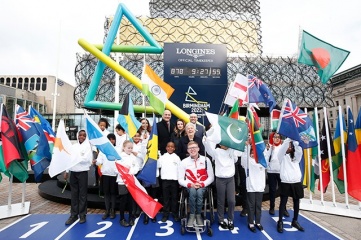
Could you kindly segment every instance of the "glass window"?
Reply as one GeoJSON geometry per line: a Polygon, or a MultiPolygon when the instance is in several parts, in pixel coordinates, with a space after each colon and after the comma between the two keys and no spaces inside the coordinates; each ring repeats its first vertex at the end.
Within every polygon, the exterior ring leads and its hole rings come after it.
{"type": "Polygon", "coordinates": [[[35,80],[36,79],[32,78],[30,80],[30,86],[29,90],[31,91],[35,90],[35,80]]]}
{"type": "Polygon", "coordinates": [[[47,78],[43,78],[42,81],[43,79],[42,84],[42,91],[46,91],[47,87],[47,78]]]}
{"type": "Polygon", "coordinates": [[[24,84],[23,88],[24,90],[28,90],[29,84],[29,78],[25,78],[24,80],[24,84]]]}
{"type": "Polygon", "coordinates": [[[0,96],[0,104],[4,103],[4,97],[2,96],[0,96]]]}
{"type": "Polygon", "coordinates": [[[26,112],[28,110],[30,105],[32,105],[32,101],[26,101],[26,112]]]}
{"type": "Polygon", "coordinates": [[[41,82],[41,78],[37,78],[36,81],[36,90],[39,91],[40,91],[41,82]]]}
{"type": "Polygon", "coordinates": [[[22,99],[17,99],[17,104],[24,108],[25,106],[24,102],[26,102],[22,99]]]}
{"type": "Polygon", "coordinates": [[[11,85],[11,79],[10,78],[6,78],[6,85],[9,86],[11,85]]]}
{"type": "Polygon", "coordinates": [[[5,83],[5,79],[4,78],[0,78],[0,84],[4,85],[5,83]]]}
{"type": "Polygon", "coordinates": [[[336,106],[339,106],[339,101],[336,101],[336,106]]]}
{"type": "Polygon", "coordinates": [[[14,116],[15,100],[14,98],[7,97],[6,100],[6,108],[8,113],[11,119],[12,118],[13,120],[14,116]]]}
{"type": "Polygon", "coordinates": [[[346,105],[346,99],[343,99],[343,104],[346,105]]]}
{"type": "Polygon", "coordinates": [[[18,81],[18,89],[23,89],[23,78],[19,78],[18,81]]]}
{"type": "Polygon", "coordinates": [[[332,111],[328,112],[330,113],[330,117],[333,117],[333,112],[332,111]]]}
{"type": "Polygon", "coordinates": [[[11,86],[15,88],[16,88],[17,84],[17,79],[16,78],[12,78],[12,82],[11,86]]]}
{"type": "Polygon", "coordinates": [[[36,111],[39,111],[39,103],[36,103],[34,102],[33,106],[36,111]]]}
{"type": "Polygon", "coordinates": [[[40,104],[39,105],[39,112],[40,114],[44,114],[44,105],[40,104]]]}

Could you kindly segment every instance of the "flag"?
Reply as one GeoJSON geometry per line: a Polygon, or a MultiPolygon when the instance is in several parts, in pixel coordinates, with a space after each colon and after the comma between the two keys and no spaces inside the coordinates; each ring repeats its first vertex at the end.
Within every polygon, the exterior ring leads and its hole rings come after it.
{"type": "Polygon", "coordinates": [[[255,103],[264,102],[269,108],[269,113],[273,110],[277,103],[270,90],[266,83],[252,75],[248,75],[248,101],[251,103],[255,103]]]}
{"type": "Polygon", "coordinates": [[[318,74],[322,83],[326,84],[327,82],[332,76],[341,66],[348,56],[350,52],[346,50],[336,47],[322,40],[321,40],[305,31],[303,31],[301,43],[300,48],[300,54],[298,58],[298,63],[302,63],[310,66],[314,66],[317,68],[318,74]]]}
{"type": "Polygon", "coordinates": [[[49,146],[51,155],[53,152],[53,150],[55,138],[55,134],[49,122],[38,112],[31,106],[29,108],[29,114],[30,116],[35,122],[40,123],[41,126],[48,141],[49,146]]]}
{"type": "Polygon", "coordinates": [[[73,153],[73,146],[68,137],[65,130],[64,120],[62,119],[61,119],[58,126],[54,146],[52,160],[50,163],[49,168],[49,175],[51,178],[64,171],[71,168],[72,167],[79,163],[82,160],[76,158],[73,153]]]}
{"type": "Polygon", "coordinates": [[[361,152],[360,148],[357,144],[356,139],[353,118],[353,116],[350,108],[348,108],[348,136],[347,143],[348,147],[346,163],[348,190],[349,195],[361,202],[361,180],[360,176],[361,162],[361,152]]]}
{"type": "Polygon", "coordinates": [[[121,158],[114,147],[106,136],[105,137],[99,127],[90,116],[86,113],[85,114],[86,126],[86,130],[88,138],[90,143],[98,148],[101,152],[105,154],[107,159],[112,161],[117,160],[115,159],[120,160],[121,158]]]}
{"type": "MultiPolygon", "coordinates": [[[[321,161],[320,172],[322,175],[322,192],[325,193],[327,189],[328,185],[330,181],[330,164],[332,164],[332,158],[335,154],[334,148],[332,142],[333,144],[332,138],[329,131],[328,135],[326,129],[326,124],[329,124],[324,122],[323,121],[323,126],[321,132],[320,141],[321,161]],[[327,146],[327,141],[328,139],[331,144],[330,143],[330,148],[331,156],[329,156],[328,145],[327,146]]],[[[321,185],[319,181],[318,190],[321,191],[321,185]]],[[[329,127],[328,125],[328,129],[330,129],[329,127]]]]}
{"type": "Polygon", "coordinates": [[[142,83],[142,90],[143,94],[147,96],[149,100],[150,105],[161,115],[163,114],[165,108],[165,104],[170,97],[174,91],[174,89],[168,84],[161,79],[153,70],[149,65],[145,64],[142,75],[141,79],[142,83]]]}
{"type": "Polygon", "coordinates": [[[229,114],[228,117],[231,118],[238,120],[239,120],[239,101],[235,101],[233,106],[232,109],[231,109],[229,114]]]}
{"type": "Polygon", "coordinates": [[[207,140],[211,141],[224,146],[242,151],[244,151],[245,145],[245,141],[247,140],[248,134],[247,124],[243,121],[237,120],[231,118],[210,113],[206,112],[206,115],[209,121],[212,125],[211,129],[207,131],[207,140]]]}
{"type": "Polygon", "coordinates": [[[141,124],[136,118],[134,113],[133,104],[129,93],[128,93],[124,100],[122,107],[119,113],[118,120],[119,123],[125,130],[131,138],[135,135],[139,128],[140,128],[141,124]]]}
{"type": "MultiPolygon", "coordinates": [[[[316,183],[315,183],[317,179],[319,179],[320,174],[319,161],[318,150],[318,146],[315,146],[311,148],[311,156],[312,161],[310,173],[311,173],[310,184],[310,189],[314,194],[314,191],[316,183]]],[[[317,120],[317,117],[315,111],[313,113],[312,124],[313,122],[313,127],[316,131],[318,122],[317,120]]],[[[316,142],[317,142],[319,137],[317,133],[316,136],[316,142]]]]}
{"type": "MultiPolygon", "coordinates": [[[[245,103],[247,103],[248,82],[248,81],[247,77],[243,76],[244,75],[238,73],[234,81],[230,86],[229,90],[227,94],[228,95],[232,98],[229,99],[234,102],[237,98],[239,103],[239,106],[241,106],[245,103]]],[[[232,102],[231,107],[233,104],[232,102]]]]}
{"type": "Polygon", "coordinates": [[[158,157],[158,136],[156,124],[156,119],[154,115],[153,116],[153,125],[147,145],[147,153],[145,157],[145,160],[144,165],[140,173],[137,175],[138,179],[139,179],[143,180],[145,184],[149,185],[154,184],[156,184],[157,161],[158,157]]]}
{"type": "Polygon", "coordinates": [[[279,122],[280,115],[281,111],[280,110],[275,108],[271,112],[271,127],[272,131],[278,130],[277,129],[279,122]]]}
{"type": "Polygon", "coordinates": [[[267,168],[267,162],[265,158],[263,153],[266,147],[262,136],[261,130],[260,130],[252,111],[249,107],[247,110],[247,112],[248,126],[252,141],[252,145],[254,156],[255,161],[260,164],[266,168],[267,168]]]}
{"type": "Polygon", "coordinates": [[[128,173],[129,169],[122,165],[116,162],[116,166],[118,171],[128,190],[135,201],[139,206],[150,218],[154,218],[162,207],[163,207],[160,203],[154,200],[153,198],[149,196],[144,188],[139,182],[135,176],[128,173]]]}
{"type": "Polygon", "coordinates": [[[306,113],[305,113],[297,106],[288,99],[285,99],[281,110],[281,114],[279,123],[277,131],[282,135],[290,138],[299,142],[300,146],[303,148],[310,148],[318,145],[314,128],[313,128],[311,120],[306,113]]]}
{"type": "Polygon", "coordinates": [[[34,173],[35,182],[40,182],[44,171],[49,165],[51,160],[51,155],[49,146],[48,141],[40,124],[34,121],[30,115],[20,105],[16,105],[16,124],[21,135],[21,141],[24,145],[31,164],[31,167],[34,173]]]}
{"type": "Polygon", "coordinates": [[[1,138],[1,133],[0,136],[0,183],[2,180],[2,176],[1,172],[2,173],[8,177],[10,177],[10,173],[9,172],[6,168],[3,155],[3,150],[1,138]]]}
{"type": "MultiPolygon", "coordinates": [[[[342,133],[344,136],[344,142],[348,141],[347,140],[346,124],[342,114],[339,114],[336,125],[336,128],[334,134],[333,144],[335,152],[335,156],[332,159],[333,165],[333,178],[336,185],[338,189],[341,194],[345,193],[345,190],[343,178],[343,161],[342,148],[342,144],[346,145],[345,144],[341,142],[341,123],[342,125],[342,133]]],[[[358,119],[357,118],[356,127],[357,128],[358,123],[358,119]]],[[[355,131],[356,133],[356,128],[355,131]]]]}
{"type": "Polygon", "coordinates": [[[355,133],[357,144],[358,145],[360,145],[361,143],[361,108],[360,108],[357,119],[356,120],[355,129],[355,133]]]}
{"type": "Polygon", "coordinates": [[[3,160],[5,164],[6,169],[8,169],[9,173],[15,177],[21,182],[25,182],[28,177],[27,167],[28,169],[28,162],[24,160],[28,159],[24,155],[21,150],[22,148],[19,137],[19,134],[15,124],[9,117],[4,104],[1,104],[1,133],[2,147],[7,150],[3,152],[3,160]]]}

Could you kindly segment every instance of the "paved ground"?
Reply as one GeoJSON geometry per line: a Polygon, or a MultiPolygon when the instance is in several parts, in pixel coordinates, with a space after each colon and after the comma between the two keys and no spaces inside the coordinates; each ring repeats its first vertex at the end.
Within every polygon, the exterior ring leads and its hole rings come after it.
{"type": "MultiPolygon", "coordinates": [[[[328,214],[300,210],[301,214],[317,223],[343,239],[356,240],[361,238],[361,221],[360,219],[344,217],[328,214]]],[[[69,213],[70,207],[69,205],[61,204],[50,201],[43,198],[38,194],[38,184],[32,183],[26,183],[26,196],[25,201],[30,201],[30,214],[65,214],[69,213]]],[[[8,186],[7,182],[4,178],[0,185],[0,207],[8,204],[8,186]]],[[[17,203],[21,202],[21,198],[22,184],[18,183],[14,183],[12,189],[13,203],[17,203]]],[[[0,229],[22,217],[20,216],[0,220],[0,229]]],[[[92,209],[88,208],[88,213],[102,213],[103,209],[92,209]]],[[[262,206],[263,210],[269,210],[269,202],[264,202],[262,206]]],[[[338,194],[336,197],[337,202],[343,202],[343,195],[338,194]]],[[[324,196],[325,201],[331,201],[331,197],[329,193],[324,196]]],[[[357,204],[357,202],[350,199],[350,204],[357,204]]],[[[312,198],[315,199],[320,199],[317,195],[312,198]]],[[[307,190],[305,190],[306,198],[308,198],[307,190]]],[[[240,206],[235,209],[240,211],[240,206]]],[[[291,204],[287,207],[290,208],[291,204]]]]}

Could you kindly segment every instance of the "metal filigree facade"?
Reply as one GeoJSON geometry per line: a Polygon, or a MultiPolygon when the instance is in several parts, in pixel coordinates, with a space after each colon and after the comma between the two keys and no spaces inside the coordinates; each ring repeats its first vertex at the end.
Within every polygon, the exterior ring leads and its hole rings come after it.
{"type": "MultiPolygon", "coordinates": [[[[154,0],[149,3],[151,17],[138,17],[138,19],[162,46],[165,42],[190,43],[209,43],[226,44],[229,55],[227,60],[228,82],[233,81],[237,73],[245,74],[252,74],[258,77],[268,84],[279,105],[281,105],[284,98],[289,98],[301,107],[334,106],[331,94],[332,90],[332,84],[323,85],[320,81],[314,68],[297,63],[297,59],[290,57],[283,57],[273,58],[262,55],[260,7],[259,1],[251,0],[246,1],[232,0],[154,0]]],[[[77,87],[74,94],[74,98],[78,107],[82,107],[96,64],[96,59],[87,53],[83,55],[77,55],[78,62],[75,71],[77,87]]],[[[150,65],[159,76],[163,78],[163,55],[147,54],[121,54],[120,64],[140,79],[145,57],[145,62],[150,65]]],[[[126,19],[122,19],[119,38],[121,45],[148,45],[134,27],[126,19]]],[[[106,68],[98,91],[96,100],[105,101],[114,101],[114,86],[115,74],[111,69],[106,68]]],[[[128,92],[132,92],[134,104],[142,105],[142,99],[140,91],[120,77],[120,102],[128,92]]],[[[105,31],[105,39],[113,18],[106,18],[104,27],[105,31]]]]}

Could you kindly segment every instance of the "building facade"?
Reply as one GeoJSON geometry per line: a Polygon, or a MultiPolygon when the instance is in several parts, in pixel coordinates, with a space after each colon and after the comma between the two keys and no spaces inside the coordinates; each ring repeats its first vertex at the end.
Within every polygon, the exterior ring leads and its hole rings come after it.
{"type": "Polygon", "coordinates": [[[42,114],[52,114],[54,109],[54,96],[57,97],[55,113],[75,113],[74,92],[75,87],[59,79],[57,81],[55,76],[43,75],[0,75],[0,103],[4,103],[10,116],[13,116],[15,111],[15,105],[17,104],[26,109],[31,105],[42,114]],[[55,87],[57,92],[55,94],[55,87]]]}

